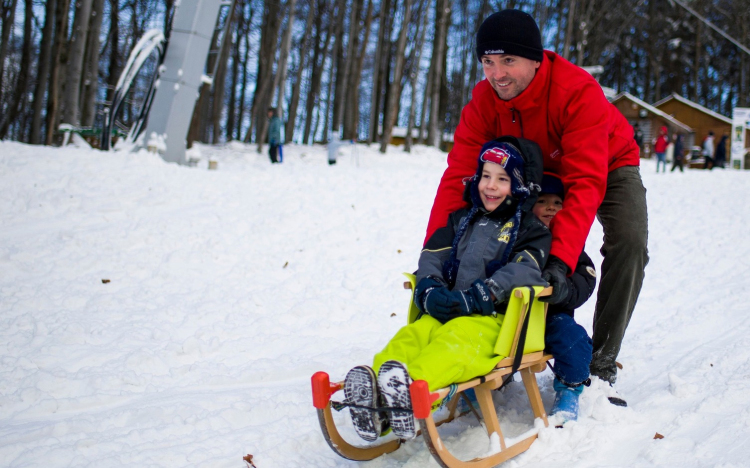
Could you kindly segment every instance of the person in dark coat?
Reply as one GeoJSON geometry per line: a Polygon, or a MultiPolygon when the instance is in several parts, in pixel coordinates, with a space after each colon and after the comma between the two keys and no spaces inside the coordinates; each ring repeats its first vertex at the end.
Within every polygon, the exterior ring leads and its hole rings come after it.
{"type": "MultiPolygon", "coordinates": [[[[578,411],[578,397],[583,390],[584,384],[589,383],[589,366],[592,359],[592,341],[583,327],[574,320],[574,311],[588,300],[593,293],[596,282],[596,271],[592,261],[585,252],[581,252],[575,269],[570,277],[566,278],[568,285],[568,296],[561,302],[548,305],[545,336],[545,351],[553,355],[554,361],[552,368],[555,378],[553,386],[556,392],[555,400],[549,414],[557,415],[564,421],[577,419],[578,411]]],[[[562,208],[564,193],[563,184],[558,177],[550,173],[545,173],[541,185],[541,192],[531,211],[548,227],[557,213],[562,208]]]]}
{"type": "Polygon", "coordinates": [[[282,143],[281,138],[281,122],[276,108],[269,108],[268,111],[269,124],[268,129],[269,157],[272,163],[277,163],[281,162],[279,155],[280,148],[282,143]]]}
{"type": "Polygon", "coordinates": [[[683,138],[682,134],[677,133],[674,137],[674,146],[673,163],[670,172],[674,171],[676,167],[679,167],[680,172],[684,172],[683,166],[684,154],[684,149],[683,138]]]}
{"type": "Polygon", "coordinates": [[[724,134],[721,139],[717,146],[715,154],[714,163],[714,167],[725,168],[727,147],[728,135],[724,134]]]}

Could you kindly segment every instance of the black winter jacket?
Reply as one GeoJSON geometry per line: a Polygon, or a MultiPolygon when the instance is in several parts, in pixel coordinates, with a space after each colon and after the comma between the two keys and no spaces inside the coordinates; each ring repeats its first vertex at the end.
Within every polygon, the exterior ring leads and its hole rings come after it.
{"type": "MultiPolygon", "coordinates": [[[[490,213],[483,210],[475,218],[459,242],[457,253],[460,264],[454,289],[464,290],[470,287],[472,282],[478,279],[485,282],[497,299],[496,306],[506,300],[512,288],[528,285],[541,285],[546,283],[541,277],[541,271],[546,264],[551,242],[551,232],[533,213],[523,212],[515,244],[512,248],[507,264],[501,268],[493,268],[493,260],[498,262],[503,256],[509,237],[507,233],[512,226],[512,217],[518,205],[514,202],[498,208],[490,213]]],[[[462,208],[450,214],[447,225],[435,231],[426,244],[420,256],[417,277],[417,282],[426,277],[432,277],[445,284],[442,267],[449,258],[454,237],[463,217],[469,213],[469,208],[462,208]]]]}

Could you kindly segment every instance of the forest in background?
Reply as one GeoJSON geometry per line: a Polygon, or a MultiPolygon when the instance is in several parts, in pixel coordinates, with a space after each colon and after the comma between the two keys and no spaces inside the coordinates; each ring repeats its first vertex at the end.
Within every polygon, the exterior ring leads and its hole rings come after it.
{"type": "MultiPolygon", "coordinates": [[[[234,140],[263,144],[268,107],[280,108],[287,142],[327,141],[334,129],[342,129],[343,138],[383,143],[389,141],[394,126],[407,127],[406,149],[418,142],[435,146],[454,130],[474,84],[484,77],[474,51],[474,34],[484,17],[503,8],[519,8],[531,14],[540,26],[545,46],[581,66],[603,66],[600,83],[619,92],[628,92],[650,103],[675,92],[728,117],[733,107],[750,107],[750,56],[670,0],[541,0],[537,1],[441,0],[236,0],[224,6],[205,69],[214,79],[200,90],[188,137],[189,142],[219,143],[234,140]]],[[[0,138],[38,144],[60,144],[60,124],[99,128],[126,60],[137,40],[149,29],[160,28],[168,35],[175,8],[181,0],[2,0],[0,44],[0,138]]],[[[750,0],[691,0],[688,6],[745,46],[750,48],[750,0]]],[[[138,113],[155,67],[155,61],[140,74],[117,119],[125,130],[138,113]]]]}

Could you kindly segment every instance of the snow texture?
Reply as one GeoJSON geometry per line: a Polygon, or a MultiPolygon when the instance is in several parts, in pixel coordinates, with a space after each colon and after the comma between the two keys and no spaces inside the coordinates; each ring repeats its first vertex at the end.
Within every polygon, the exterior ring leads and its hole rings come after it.
{"type": "MultiPolygon", "coordinates": [[[[355,165],[350,146],[342,146],[338,165],[328,166],[325,147],[287,145],[283,164],[272,165],[251,146],[233,142],[221,147],[200,146],[187,155],[199,161],[195,168],[168,164],[148,151],[103,153],[80,145],[54,149],[0,141],[0,465],[11,467],[244,467],[243,456],[250,453],[257,467],[327,467],[408,468],[437,466],[420,438],[409,442],[394,453],[360,465],[337,457],[322,438],[310,392],[310,376],[321,369],[340,381],[354,365],[367,364],[406,320],[408,293],[402,289],[402,272],[414,272],[434,195],[446,163],[446,154],[417,145],[411,155],[394,146],[385,155],[361,145],[355,165]],[[218,171],[207,171],[208,159],[218,161],[218,171]]],[[[723,170],[655,174],[653,161],[644,161],[642,172],[648,192],[651,258],[642,292],[618,360],[624,365],[615,388],[630,406],[619,408],[606,401],[611,389],[596,379],[582,394],[580,419],[556,430],[534,422],[521,382],[494,394],[506,437],[516,440],[529,431],[539,431],[539,440],[506,467],[747,467],[750,431],[750,314],[748,309],[750,172],[723,170]]],[[[497,448],[471,413],[441,428],[446,446],[464,460],[497,448]]],[[[598,266],[602,229],[595,222],[585,248],[598,266]]],[[[538,374],[544,403],[548,409],[554,396],[550,372],[538,374]]],[[[348,441],[357,441],[346,411],[334,415],[348,441]]],[[[575,316],[590,331],[594,305],[592,299],[575,316]]]]}

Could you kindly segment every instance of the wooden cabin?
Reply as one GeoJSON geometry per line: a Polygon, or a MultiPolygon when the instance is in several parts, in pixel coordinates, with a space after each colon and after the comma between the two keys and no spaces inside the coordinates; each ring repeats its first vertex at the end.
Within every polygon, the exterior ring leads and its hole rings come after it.
{"type": "MultiPolygon", "coordinates": [[[[711,129],[714,133],[714,144],[717,145],[724,134],[731,135],[732,123],[732,119],[713,111],[678,94],[674,93],[669,96],[655,103],[653,106],[695,129],[696,135],[696,144],[700,145],[703,140],[711,129]]],[[[746,129],[745,141],[750,143],[750,130],[746,129]]],[[[728,144],[727,153],[727,165],[731,159],[730,148],[728,144]]],[[[748,156],[746,156],[745,167],[749,169],[748,162],[748,156]]]]}
{"type": "Polygon", "coordinates": [[[627,92],[623,92],[614,97],[611,102],[626,118],[633,127],[637,123],[643,133],[643,139],[641,147],[641,157],[650,158],[653,154],[651,141],[657,136],[659,127],[666,126],[670,136],[679,133],[683,134],[684,146],[686,150],[692,147],[695,141],[695,132],[692,127],[627,92]]]}

